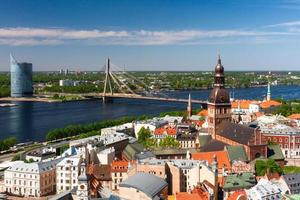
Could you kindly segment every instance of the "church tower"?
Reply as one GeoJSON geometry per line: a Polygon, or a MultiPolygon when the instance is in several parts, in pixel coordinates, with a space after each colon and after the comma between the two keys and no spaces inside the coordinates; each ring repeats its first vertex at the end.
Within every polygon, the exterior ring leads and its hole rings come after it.
{"type": "Polygon", "coordinates": [[[81,164],[80,169],[80,175],[78,177],[78,183],[77,196],[79,200],[89,200],[90,198],[90,194],[89,179],[86,170],[86,165],[84,160],[81,164]]]}
{"type": "Polygon", "coordinates": [[[270,82],[268,82],[267,88],[267,92],[266,101],[270,101],[271,99],[271,89],[270,82]]]}
{"type": "Polygon", "coordinates": [[[187,111],[188,117],[189,119],[192,115],[192,107],[191,94],[189,94],[188,102],[187,111]]]}
{"type": "Polygon", "coordinates": [[[216,131],[218,127],[219,124],[223,121],[231,121],[231,104],[229,94],[225,89],[225,81],[224,68],[221,62],[221,59],[219,55],[218,57],[218,62],[215,68],[214,83],[214,87],[210,94],[208,101],[208,133],[211,134],[213,139],[216,139],[216,131]]]}

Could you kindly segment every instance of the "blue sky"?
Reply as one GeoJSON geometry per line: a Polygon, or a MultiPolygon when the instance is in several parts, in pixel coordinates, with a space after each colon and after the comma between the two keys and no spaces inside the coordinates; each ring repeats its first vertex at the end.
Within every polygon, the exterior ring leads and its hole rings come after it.
{"type": "Polygon", "coordinates": [[[97,70],[102,68],[106,57],[110,57],[115,65],[121,66],[125,65],[128,70],[211,70],[216,62],[217,52],[220,50],[225,70],[298,70],[300,66],[300,0],[206,0],[188,1],[164,0],[56,0],[2,0],[0,6],[0,71],[9,70],[9,52],[13,53],[17,60],[22,61],[32,62],[35,70],[58,70],[62,68],[68,68],[74,70],[97,70]]]}

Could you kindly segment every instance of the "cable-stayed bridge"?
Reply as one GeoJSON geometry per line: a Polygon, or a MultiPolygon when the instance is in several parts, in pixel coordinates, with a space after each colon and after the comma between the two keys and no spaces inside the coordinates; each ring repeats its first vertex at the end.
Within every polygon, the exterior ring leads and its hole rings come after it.
{"type": "MultiPolygon", "coordinates": [[[[172,102],[188,102],[188,99],[182,99],[178,98],[170,97],[162,92],[158,92],[153,90],[143,81],[134,76],[120,67],[111,63],[109,58],[108,58],[104,67],[105,71],[104,89],[102,94],[88,94],[94,96],[101,97],[104,102],[111,102],[115,98],[141,99],[142,100],[154,100],[172,102]]],[[[206,105],[208,101],[196,100],[191,100],[192,103],[206,105]]]]}

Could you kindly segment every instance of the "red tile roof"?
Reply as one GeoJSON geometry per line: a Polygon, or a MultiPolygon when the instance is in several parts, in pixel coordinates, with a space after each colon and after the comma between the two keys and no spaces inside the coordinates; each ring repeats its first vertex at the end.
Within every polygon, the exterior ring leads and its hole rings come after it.
{"type": "Polygon", "coordinates": [[[196,115],[201,116],[205,117],[208,116],[208,110],[207,109],[203,109],[196,115]]]}
{"type": "Polygon", "coordinates": [[[237,100],[235,101],[234,101],[230,104],[232,104],[232,108],[235,109],[237,109],[240,103],[240,108],[243,109],[249,109],[249,105],[252,103],[257,103],[256,101],[250,100],[237,100]]]}
{"type": "Polygon", "coordinates": [[[265,101],[260,104],[260,107],[264,109],[267,108],[275,106],[278,106],[283,105],[281,103],[274,100],[269,100],[271,101],[265,101]]]}
{"type": "Polygon", "coordinates": [[[214,156],[216,156],[217,161],[218,165],[218,169],[219,168],[225,167],[225,169],[230,169],[231,167],[230,161],[228,155],[226,151],[217,151],[213,152],[202,152],[192,153],[192,159],[197,160],[207,160],[210,165],[213,160],[214,156]]]}
{"type": "Polygon", "coordinates": [[[154,134],[157,135],[164,135],[162,134],[167,133],[169,135],[176,135],[176,128],[168,127],[163,127],[155,129],[154,134]]]}
{"type": "Polygon", "coordinates": [[[194,189],[191,192],[191,193],[186,192],[182,192],[176,193],[175,198],[177,200],[207,200],[209,199],[209,195],[208,192],[201,188],[198,187],[194,189]]]}
{"type": "Polygon", "coordinates": [[[235,191],[234,193],[229,196],[227,200],[247,200],[247,196],[245,190],[237,190],[239,191],[235,191]]]}
{"type": "MultiPolygon", "coordinates": [[[[111,172],[127,172],[128,168],[128,166],[129,162],[124,160],[120,161],[113,161],[111,165],[111,172]]],[[[133,162],[135,161],[130,161],[133,162]]]]}
{"type": "Polygon", "coordinates": [[[298,114],[293,114],[289,116],[288,117],[288,118],[298,120],[300,119],[300,113],[296,113],[298,114]]]}

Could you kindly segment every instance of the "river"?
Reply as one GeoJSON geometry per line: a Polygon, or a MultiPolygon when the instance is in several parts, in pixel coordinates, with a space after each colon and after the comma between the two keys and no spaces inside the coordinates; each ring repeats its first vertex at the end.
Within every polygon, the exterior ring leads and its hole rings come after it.
{"type": "MultiPolygon", "coordinates": [[[[125,116],[140,115],[144,114],[149,115],[156,115],[164,111],[170,111],[183,109],[187,108],[185,103],[175,103],[145,100],[119,99],[113,102],[115,103],[103,104],[99,101],[79,101],[63,103],[22,102],[11,102],[17,105],[13,107],[0,107],[0,140],[11,136],[15,136],[19,142],[32,141],[41,141],[45,139],[45,136],[48,131],[55,128],[63,127],[70,124],[77,124],[88,123],[108,119],[113,119],[125,116]]],[[[300,99],[300,86],[277,86],[271,88],[272,94],[272,98],[296,99],[300,99]]],[[[263,99],[266,93],[267,87],[257,87],[259,88],[237,89],[234,90],[234,95],[236,99],[263,99]]],[[[193,99],[207,100],[210,90],[195,90],[193,91],[180,91],[168,92],[169,97],[187,98],[190,92],[193,99]]],[[[233,93],[233,89],[228,89],[232,93],[233,93]]],[[[194,108],[200,105],[193,105],[194,108]]]]}

